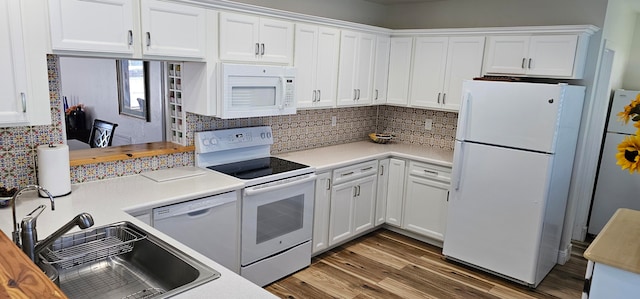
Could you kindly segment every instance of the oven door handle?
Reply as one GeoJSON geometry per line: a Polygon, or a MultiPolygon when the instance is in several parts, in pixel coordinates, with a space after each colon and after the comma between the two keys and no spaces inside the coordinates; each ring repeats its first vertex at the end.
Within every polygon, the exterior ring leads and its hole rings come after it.
{"type": "Polygon", "coordinates": [[[314,174],[310,174],[303,178],[298,179],[288,182],[280,184],[275,184],[268,186],[260,187],[262,186],[257,186],[246,188],[244,190],[244,196],[251,196],[280,189],[316,180],[317,176],[314,174]]]}

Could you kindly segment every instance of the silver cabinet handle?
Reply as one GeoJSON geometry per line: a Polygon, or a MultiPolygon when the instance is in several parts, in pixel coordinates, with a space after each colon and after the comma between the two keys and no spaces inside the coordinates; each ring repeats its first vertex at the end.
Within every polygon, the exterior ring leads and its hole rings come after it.
{"type": "Polygon", "coordinates": [[[437,103],[440,104],[441,93],[438,93],[437,99],[437,103]]]}
{"type": "Polygon", "coordinates": [[[384,165],[380,165],[380,176],[383,176],[384,174],[384,165]]]}
{"type": "Polygon", "coordinates": [[[20,93],[22,105],[23,110],[22,108],[22,111],[24,113],[26,113],[27,109],[26,96],[27,95],[23,92],[20,93]]]}
{"type": "Polygon", "coordinates": [[[529,58],[528,63],[528,68],[531,69],[532,59],[533,58],[529,58]]]}
{"type": "Polygon", "coordinates": [[[354,186],[353,189],[353,197],[357,197],[357,186],[354,186]]]}
{"type": "Polygon", "coordinates": [[[372,169],[373,168],[371,165],[370,167],[362,168],[361,171],[367,171],[372,169]]]}
{"type": "Polygon", "coordinates": [[[360,89],[357,89],[357,100],[361,99],[360,98],[360,89]]]}
{"type": "Polygon", "coordinates": [[[255,54],[256,56],[259,55],[260,47],[259,43],[255,43],[255,54]]]}
{"type": "Polygon", "coordinates": [[[523,58],[522,61],[521,68],[523,68],[524,70],[525,66],[526,58],[523,58]]]}
{"type": "Polygon", "coordinates": [[[265,45],[263,42],[261,45],[261,50],[260,55],[262,55],[262,57],[265,53],[265,45]]]}
{"type": "Polygon", "coordinates": [[[350,172],[341,174],[341,176],[346,176],[354,174],[354,172],[352,171],[350,172]]]}
{"type": "Polygon", "coordinates": [[[313,90],[313,97],[312,102],[316,102],[317,100],[317,90],[313,90]]]}
{"type": "Polygon", "coordinates": [[[357,196],[360,196],[361,187],[359,184],[357,187],[358,193],[357,191],[357,196]]]}
{"type": "Polygon", "coordinates": [[[151,43],[151,39],[150,32],[146,32],[147,41],[146,46],[149,47],[150,47],[151,43]]]}
{"type": "Polygon", "coordinates": [[[128,45],[131,46],[133,45],[133,34],[132,30],[128,30],[128,45]]]}
{"type": "Polygon", "coordinates": [[[442,104],[445,105],[446,105],[446,93],[443,93],[442,100],[442,104]]]}
{"type": "Polygon", "coordinates": [[[375,100],[378,100],[379,93],[378,89],[375,89],[375,100]]]}
{"type": "Polygon", "coordinates": [[[354,89],[353,100],[354,101],[358,100],[357,99],[357,89],[354,89]]]}
{"type": "Polygon", "coordinates": [[[318,92],[318,97],[317,101],[320,102],[321,100],[321,90],[317,90],[318,92]]]}
{"type": "Polygon", "coordinates": [[[331,180],[329,177],[327,180],[327,189],[325,190],[331,190],[331,180]]]}
{"type": "Polygon", "coordinates": [[[428,174],[436,176],[438,176],[439,173],[436,171],[428,170],[424,170],[425,173],[428,174]]]}

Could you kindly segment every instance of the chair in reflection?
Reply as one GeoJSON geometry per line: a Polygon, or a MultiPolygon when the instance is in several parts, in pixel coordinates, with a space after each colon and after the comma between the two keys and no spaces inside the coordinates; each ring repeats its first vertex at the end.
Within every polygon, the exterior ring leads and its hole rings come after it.
{"type": "Polygon", "coordinates": [[[115,128],[119,125],[117,124],[97,119],[95,119],[91,131],[89,141],[91,148],[101,148],[111,146],[114,135],[115,128]]]}

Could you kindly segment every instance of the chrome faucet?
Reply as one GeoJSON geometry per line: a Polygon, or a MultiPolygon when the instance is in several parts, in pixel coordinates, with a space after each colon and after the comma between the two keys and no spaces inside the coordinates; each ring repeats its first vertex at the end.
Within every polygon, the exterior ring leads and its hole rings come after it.
{"type": "Polygon", "coordinates": [[[22,192],[29,190],[37,190],[42,191],[48,195],[51,203],[51,210],[55,210],[53,196],[45,189],[36,185],[28,185],[15,193],[10,202],[12,206],[13,218],[14,223],[13,240],[32,261],[36,262],[36,257],[40,251],[50,245],[64,234],[75,227],[76,225],[83,229],[90,227],[94,224],[94,220],[90,214],[84,213],[79,214],[73,219],[64,225],[42,241],[38,241],[36,226],[36,221],[39,215],[46,209],[46,205],[41,205],[25,216],[22,220],[19,228],[16,220],[15,211],[15,201],[22,192]],[[22,245],[19,239],[22,238],[22,245]]]}
{"type": "MultiPolygon", "coordinates": [[[[20,232],[18,223],[17,223],[15,203],[17,199],[22,193],[26,191],[33,190],[43,191],[49,197],[51,204],[51,211],[55,210],[55,205],[53,197],[48,191],[40,186],[36,185],[28,185],[23,188],[19,190],[14,194],[10,200],[9,204],[12,208],[13,223],[13,227],[12,238],[14,243],[20,247],[21,247],[20,238],[20,232]]],[[[34,212],[30,213],[31,214],[34,212]]]]}

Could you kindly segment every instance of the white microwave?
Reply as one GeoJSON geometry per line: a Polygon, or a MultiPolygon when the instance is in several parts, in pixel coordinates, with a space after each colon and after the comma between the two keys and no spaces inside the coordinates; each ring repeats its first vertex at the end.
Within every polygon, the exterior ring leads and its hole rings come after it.
{"type": "Polygon", "coordinates": [[[248,65],[222,63],[221,68],[221,84],[220,92],[221,98],[218,117],[226,119],[231,118],[237,118],[284,115],[296,113],[295,83],[295,68],[282,66],[248,65]]]}

